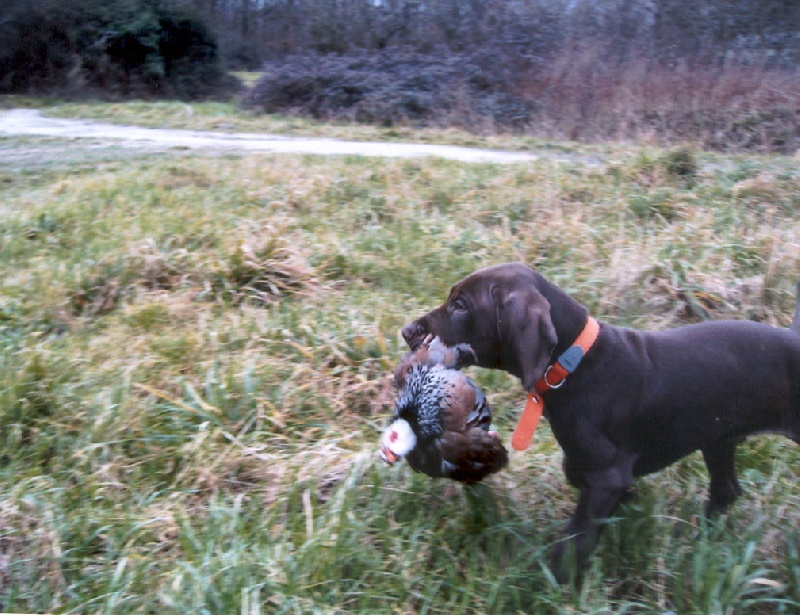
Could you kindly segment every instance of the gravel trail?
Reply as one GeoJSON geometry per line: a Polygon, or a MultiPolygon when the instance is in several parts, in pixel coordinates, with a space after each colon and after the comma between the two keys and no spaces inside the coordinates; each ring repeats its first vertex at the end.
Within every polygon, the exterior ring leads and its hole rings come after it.
{"type": "MultiPolygon", "coordinates": [[[[46,118],[36,109],[14,109],[0,112],[0,135],[25,135],[72,139],[91,139],[97,142],[163,149],[177,148],[199,150],[332,155],[347,155],[404,158],[435,157],[471,163],[524,163],[538,160],[543,157],[537,154],[442,145],[384,142],[361,142],[319,138],[291,137],[257,133],[237,133],[149,128],[105,123],[79,119],[46,118]]],[[[563,161],[576,161],[574,156],[564,155],[563,161]]],[[[557,158],[548,153],[547,158],[557,158]]]]}

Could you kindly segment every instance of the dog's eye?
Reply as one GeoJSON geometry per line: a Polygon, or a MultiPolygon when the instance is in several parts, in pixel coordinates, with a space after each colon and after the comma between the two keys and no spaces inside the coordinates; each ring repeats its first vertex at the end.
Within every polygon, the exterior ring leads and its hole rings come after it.
{"type": "Polygon", "coordinates": [[[463,312],[467,311],[467,307],[466,303],[462,297],[458,297],[453,300],[452,306],[454,311],[459,312],[463,312]]]}

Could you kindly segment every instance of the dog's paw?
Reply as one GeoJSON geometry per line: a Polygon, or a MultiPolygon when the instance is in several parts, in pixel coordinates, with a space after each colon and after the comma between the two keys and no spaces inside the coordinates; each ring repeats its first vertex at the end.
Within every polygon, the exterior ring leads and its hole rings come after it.
{"type": "Polygon", "coordinates": [[[548,565],[551,573],[556,581],[561,585],[567,585],[576,586],[580,584],[581,580],[581,567],[575,555],[573,540],[568,538],[564,538],[555,544],[550,550],[548,560],[548,565]]]}

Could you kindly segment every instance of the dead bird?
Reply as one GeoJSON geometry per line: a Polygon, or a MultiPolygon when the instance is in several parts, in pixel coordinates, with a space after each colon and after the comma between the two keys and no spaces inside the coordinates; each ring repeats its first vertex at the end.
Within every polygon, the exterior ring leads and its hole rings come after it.
{"type": "Polygon", "coordinates": [[[412,469],[432,477],[444,477],[467,483],[480,481],[487,475],[497,472],[508,464],[508,454],[495,430],[491,432],[492,410],[483,392],[458,369],[475,363],[475,356],[469,345],[461,344],[451,348],[443,345],[436,337],[401,358],[394,377],[397,394],[393,421],[381,436],[381,457],[390,465],[405,457],[412,469]]]}

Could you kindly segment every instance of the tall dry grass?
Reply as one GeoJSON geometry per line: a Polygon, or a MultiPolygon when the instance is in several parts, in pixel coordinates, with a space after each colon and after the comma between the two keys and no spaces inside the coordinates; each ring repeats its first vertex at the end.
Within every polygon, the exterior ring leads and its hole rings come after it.
{"type": "Polygon", "coordinates": [[[687,58],[669,63],[635,54],[621,61],[605,44],[568,47],[557,53],[550,63],[539,64],[521,79],[520,95],[541,104],[533,132],[551,137],[593,141],[615,139],[664,146],[687,143],[713,150],[794,153],[800,145],[800,76],[793,69],[773,67],[762,61],[746,63],[734,60],[709,62],[687,58]]]}

